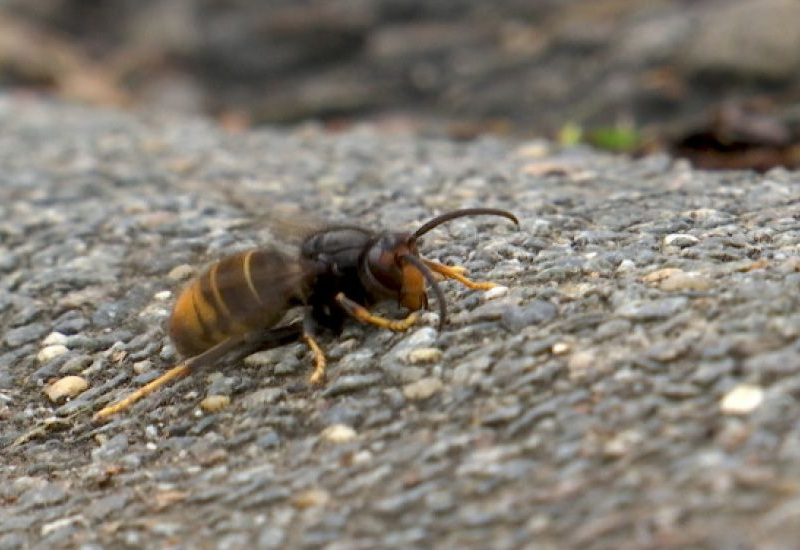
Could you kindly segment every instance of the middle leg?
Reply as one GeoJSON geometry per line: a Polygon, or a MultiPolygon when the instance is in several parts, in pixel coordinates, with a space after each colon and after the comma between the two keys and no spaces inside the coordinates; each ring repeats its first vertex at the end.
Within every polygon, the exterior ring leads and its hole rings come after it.
{"type": "Polygon", "coordinates": [[[397,332],[401,332],[406,330],[416,323],[419,317],[419,313],[413,310],[406,318],[399,320],[390,319],[373,314],[368,309],[352,300],[340,292],[335,297],[336,302],[349,314],[364,323],[369,324],[385,329],[397,332]]]}

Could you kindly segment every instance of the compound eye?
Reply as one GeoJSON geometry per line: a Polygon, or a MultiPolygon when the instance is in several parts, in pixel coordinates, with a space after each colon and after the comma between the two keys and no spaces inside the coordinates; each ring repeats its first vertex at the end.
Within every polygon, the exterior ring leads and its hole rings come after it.
{"type": "Polygon", "coordinates": [[[384,243],[380,243],[376,246],[372,247],[368,254],[368,268],[372,275],[385,289],[393,292],[402,287],[402,267],[399,259],[391,248],[384,246],[384,243]]]}

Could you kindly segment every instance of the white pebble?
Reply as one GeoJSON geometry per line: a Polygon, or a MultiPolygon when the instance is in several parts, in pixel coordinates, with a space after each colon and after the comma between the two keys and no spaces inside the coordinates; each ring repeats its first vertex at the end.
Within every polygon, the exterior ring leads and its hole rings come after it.
{"type": "Polygon", "coordinates": [[[764,397],[764,390],[759,386],[748,384],[741,384],[730,390],[723,398],[720,405],[721,411],[726,414],[746,414],[751,412],[759,406],[762,402],[764,397]]]}
{"type": "Polygon", "coordinates": [[[343,424],[334,424],[324,429],[321,434],[321,438],[327,442],[336,443],[344,443],[352,440],[356,438],[357,432],[350,426],[343,424]]]}
{"type": "Polygon", "coordinates": [[[165,301],[171,298],[172,294],[172,292],[168,290],[164,290],[164,291],[157,292],[154,296],[155,300],[165,301]]]}
{"type": "Polygon", "coordinates": [[[555,355],[561,355],[565,354],[570,351],[571,347],[567,342],[555,342],[551,348],[551,352],[555,355]]]}
{"type": "Polygon", "coordinates": [[[491,300],[497,298],[502,297],[507,295],[509,290],[506,286],[499,285],[494,287],[490,289],[485,292],[484,296],[486,300],[491,300]]]}
{"type": "Polygon", "coordinates": [[[151,371],[153,367],[152,361],[148,359],[143,360],[135,362],[132,366],[133,371],[138,375],[151,371]]]}
{"type": "Polygon", "coordinates": [[[51,332],[42,342],[42,346],[45,347],[55,345],[66,345],[68,338],[67,336],[59,332],[51,332]]]}
{"type": "Polygon", "coordinates": [[[60,344],[56,345],[52,345],[45,347],[37,354],[37,358],[40,363],[46,363],[55,358],[59,356],[69,352],[69,349],[63,345],[60,344]]]}
{"type": "Polygon", "coordinates": [[[671,234],[664,237],[663,243],[668,246],[687,247],[692,246],[698,243],[699,239],[693,235],[687,234],[671,234]]]}
{"type": "Polygon", "coordinates": [[[634,262],[629,259],[625,259],[618,265],[617,270],[619,272],[626,272],[634,270],[636,266],[634,262]]]}
{"type": "Polygon", "coordinates": [[[353,456],[352,461],[353,465],[360,465],[365,464],[371,461],[374,455],[368,450],[364,449],[364,450],[359,451],[353,456]]]}

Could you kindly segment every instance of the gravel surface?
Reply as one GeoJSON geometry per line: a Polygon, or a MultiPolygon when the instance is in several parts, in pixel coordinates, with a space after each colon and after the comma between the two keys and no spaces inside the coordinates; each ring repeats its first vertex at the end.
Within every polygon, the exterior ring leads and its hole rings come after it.
{"type": "Polygon", "coordinates": [[[229,135],[202,121],[125,115],[0,97],[0,502],[0,549],[33,547],[316,548],[563,548],[785,548],[800,537],[800,319],[797,288],[800,283],[800,173],[702,173],[661,156],[632,161],[579,149],[564,152],[544,143],[485,140],[462,144],[380,135],[367,128],[331,135],[312,127],[229,135]],[[440,334],[434,312],[405,335],[351,324],[341,336],[321,339],[330,360],[327,386],[314,390],[306,384],[313,360],[303,344],[291,344],[196,373],[152,395],[104,426],[92,423],[90,413],[156,376],[176,360],[163,328],[174,294],[195,270],[226,253],[270,243],[292,249],[287,226],[306,223],[286,214],[294,206],[311,220],[350,221],[373,227],[410,228],[446,209],[478,205],[511,209],[522,219],[519,230],[500,218],[460,219],[428,235],[422,249],[429,258],[466,265],[475,278],[496,280],[508,288],[484,293],[445,283],[451,318],[440,334]]]}

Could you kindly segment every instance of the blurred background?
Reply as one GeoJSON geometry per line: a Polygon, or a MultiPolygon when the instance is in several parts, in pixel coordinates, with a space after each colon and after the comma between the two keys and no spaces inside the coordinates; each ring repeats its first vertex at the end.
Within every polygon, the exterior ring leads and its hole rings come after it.
{"type": "Polygon", "coordinates": [[[588,143],[605,149],[635,153],[659,150],[686,157],[700,167],[767,169],[800,164],[800,0],[445,0],[3,0],[0,4],[0,88],[13,94],[46,94],[89,104],[206,115],[233,132],[257,126],[319,121],[332,131],[367,121],[382,130],[469,139],[485,134],[553,138],[564,144],[588,143]]]}

